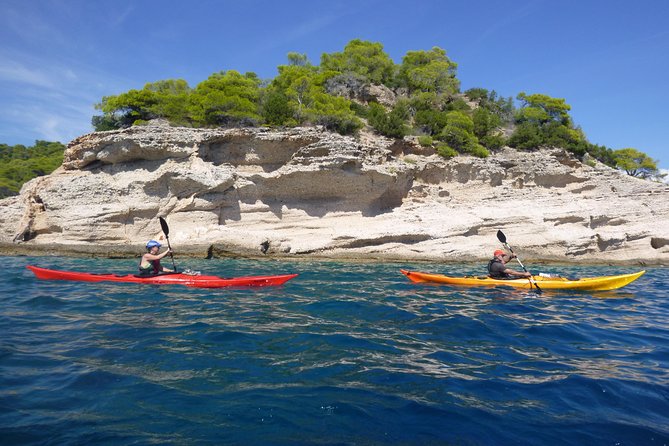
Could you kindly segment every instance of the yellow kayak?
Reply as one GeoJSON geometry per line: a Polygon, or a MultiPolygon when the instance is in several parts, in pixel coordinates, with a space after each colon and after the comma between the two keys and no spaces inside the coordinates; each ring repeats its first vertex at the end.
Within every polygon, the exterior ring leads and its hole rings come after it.
{"type": "MultiPolygon", "coordinates": [[[[644,270],[636,273],[611,276],[605,276],[575,279],[570,279],[562,277],[552,277],[532,276],[534,280],[542,290],[555,289],[601,291],[618,289],[632,282],[645,273],[644,270]]],[[[400,270],[411,281],[417,283],[437,283],[458,286],[507,286],[528,289],[535,288],[530,280],[525,278],[504,280],[505,279],[495,279],[485,276],[452,277],[443,275],[400,270]]]]}

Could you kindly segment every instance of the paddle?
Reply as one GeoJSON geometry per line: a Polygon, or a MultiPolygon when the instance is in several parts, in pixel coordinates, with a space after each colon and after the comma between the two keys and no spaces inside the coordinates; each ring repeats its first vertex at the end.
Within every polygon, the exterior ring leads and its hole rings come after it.
{"type": "MultiPolygon", "coordinates": [[[[498,230],[497,235],[498,240],[513,254],[515,255],[514,251],[508,243],[505,234],[500,230],[498,230]]],[[[531,286],[533,285],[536,289],[538,293],[542,293],[542,290],[532,276],[530,276],[529,279],[531,286]]],[[[516,259],[523,270],[527,273],[528,271],[522,263],[516,254],[516,259]]]]}
{"type": "Polygon", "coordinates": [[[172,252],[171,253],[171,248],[169,240],[169,227],[165,219],[161,217],[159,217],[160,225],[161,223],[162,230],[164,233],[168,244],[168,248],[170,251],[170,256],[172,260],[174,273],[175,272],[177,272],[172,252]]]}

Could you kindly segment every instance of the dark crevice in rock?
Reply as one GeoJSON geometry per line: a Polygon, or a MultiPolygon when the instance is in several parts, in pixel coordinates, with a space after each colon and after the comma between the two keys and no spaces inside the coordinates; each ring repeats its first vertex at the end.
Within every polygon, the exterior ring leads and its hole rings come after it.
{"type": "Polygon", "coordinates": [[[651,247],[654,249],[659,249],[665,246],[669,245],[669,239],[654,237],[652,238],[651,239],[651,247]]]}

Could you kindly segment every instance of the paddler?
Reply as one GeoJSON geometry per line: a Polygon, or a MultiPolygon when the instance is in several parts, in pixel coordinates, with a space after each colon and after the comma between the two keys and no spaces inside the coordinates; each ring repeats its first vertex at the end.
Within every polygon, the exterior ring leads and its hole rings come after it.
{"type": "Polygon", "coordinates": [[[157,240],[151,240],[146,244],[147,253],[143,254],[139,266],[140,275],[154,275],[163,272],[174,272],[170,269],[166,268],[161,265],[160,260],[173,252],[169,248],[165,251],[159,254],[160,247],[162,246],[157,240]]]}
{"type": "Polygon", "coordinates": [[[509,268],[505,265],[512,259],[518,257],[514,254],[509,254],[502,250],[499,249],[494,251],[493,257],[488,264],[488,273],[491,278],[498,279],[528,278],[532,275],[528,272],[520,272],[509,268]]]}

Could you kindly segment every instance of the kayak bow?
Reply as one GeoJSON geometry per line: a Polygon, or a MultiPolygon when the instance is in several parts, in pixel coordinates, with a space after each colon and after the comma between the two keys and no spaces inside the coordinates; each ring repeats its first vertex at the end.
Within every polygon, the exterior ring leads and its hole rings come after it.
{"type": "Polygon", "coordinates": [[[95,274],[90,273],[54,270],[28,265],[27,268],[31,270],[39,280],[60,280],[94,282],[116,282],[150,284],[158,284],[162,285],[175,284],[198,288],[210,288],[260,286],[274,286],[281,285],[299,274],[294,274],[263,276],[251,276],[231,278],[224,278],[216,276],[192,275],[177,273],[170,273],[144,277],[133,275],[95,274]]]}
{"type": "MultiPolygon", "coordinates": [[[[575,279],[571,279],[560,277],[552,277],[532,276],[542,289],[561,289],[578,290],[601,291],[618,289],[632,282],[644,274],[646,270],[635,273],[611,276],[605,276],[575,279]]],[[[414,283],[436,283],[457,286],[508,286],[518,288],[531,289],[533,284],[528,281],[521,279],[495,279],[485,276],[476,276],[454,277],[436,274],[399,270],[414,283]]]]}

